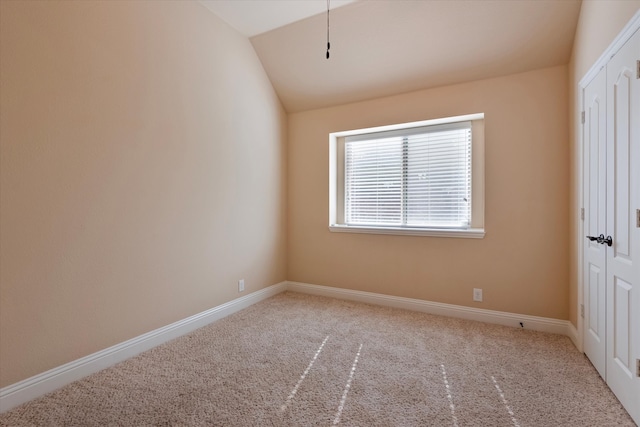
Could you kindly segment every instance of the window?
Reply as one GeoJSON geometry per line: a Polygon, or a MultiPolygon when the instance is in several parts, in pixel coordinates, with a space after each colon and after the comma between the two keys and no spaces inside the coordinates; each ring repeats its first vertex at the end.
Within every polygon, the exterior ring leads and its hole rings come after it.
{"type": "Polygon", "coordinates": [[[330,231],[428,235],[451,237],[483,237],[483,114],[477,114],[408,124],[330,134],[331,177],[330,184],[330,231]]]}

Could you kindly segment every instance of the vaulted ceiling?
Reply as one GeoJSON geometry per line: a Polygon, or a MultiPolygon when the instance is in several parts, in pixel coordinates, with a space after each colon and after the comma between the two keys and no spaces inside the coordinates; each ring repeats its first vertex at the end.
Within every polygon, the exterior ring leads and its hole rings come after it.
{"type": "Polygon", "coordinates": [[[433,87],[495,77],[568,63],[580,10],[581,0],[376,0],[332,1],[330,20],[331,58],[326,60],[327,16],[327,1],[265,0],[238,1],[228,0],[203,1],[204,4],[232,26],[248,36],[286,110],[294,112],[352,102],[433,87]]]}

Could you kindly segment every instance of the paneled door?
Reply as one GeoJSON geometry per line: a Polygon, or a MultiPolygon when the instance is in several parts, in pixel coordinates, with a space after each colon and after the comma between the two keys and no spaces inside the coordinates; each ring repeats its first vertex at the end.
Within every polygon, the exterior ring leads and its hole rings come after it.
{"type": "MultiPolygon", "coordinates": [[[[606,82],[606,71],[604,67],[584,90],[585,113],[583,150],[584,154],[584,203],[585,209],[584,228],[585,234],[596,238],[606,230],[606,185],[607,181],[606,170],[606,82]]],[[[587,238],[584,242],[583,276],[584,280],[584,351],[603,378],[605,378],[606,352],[606,245],[587,238]]]]}
{"type": "Polygon", "coordinates": [[[635,420],[640,424],[640,360],[640,252],[640,61],[640,29],[610,60],[606,68],[607,80],[607,221],[606,234],[612,236],[613,244],[606,251],[607,351],[606,382],[635,420]]]}
{"type": "Polygon", "coordinates": [[[583,245],[584,351],[605,381],[635,421],[640,425],[640,30],[637,30],[610,59],[584,89],[583,165],[584,229],[586,235],[583,245]]]}

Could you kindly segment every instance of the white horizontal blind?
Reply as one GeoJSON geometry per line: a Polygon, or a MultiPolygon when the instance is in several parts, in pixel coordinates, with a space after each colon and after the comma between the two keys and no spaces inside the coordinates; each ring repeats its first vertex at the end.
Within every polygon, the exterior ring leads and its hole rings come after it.
{"type": "Polygon", "coordinates": [[[345,224],[351,225],[446,228],[469,228],[471,219],[471,122],[457,123],[350,137],[345,138],[345,224]]]}

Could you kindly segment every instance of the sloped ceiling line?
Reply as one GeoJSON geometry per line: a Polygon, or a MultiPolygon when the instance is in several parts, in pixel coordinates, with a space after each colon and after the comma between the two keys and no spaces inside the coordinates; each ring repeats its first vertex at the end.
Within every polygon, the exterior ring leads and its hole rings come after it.
{"type": "Polygon", "coordinates": [[[326,0],[297,2],[289,0],[243,1],[215,0],[216,4],[235,10],[243,23],[229,23],[247,34],[255,33],[250,40],[286,110],[293,112],[325,107],[423,89],[500,76],[560,65],[568,64],[581,5],[581,0],[481,0],[477,1],[457,0],[442,1],[420,0],[364,0],[347,2],[331,1],[331,61],[326,61],[326,0]],[[268,20],[275,14],[287,15],[294,20],[264,32],[255,21],[268,20]],[[300,15],[292,14],[292,3],[316,3],[316,12],[309,11],[300,15]]]}

